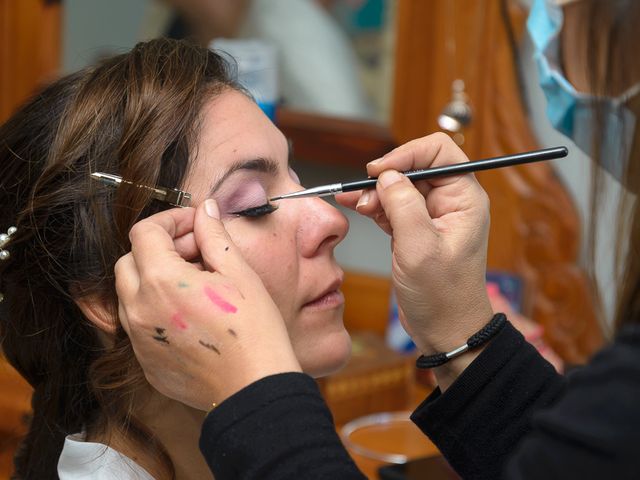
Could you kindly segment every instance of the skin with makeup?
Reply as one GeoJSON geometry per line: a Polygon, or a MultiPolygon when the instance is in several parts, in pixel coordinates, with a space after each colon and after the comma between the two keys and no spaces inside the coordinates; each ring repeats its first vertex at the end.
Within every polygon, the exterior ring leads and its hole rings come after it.
{"type": "Polygon", "coordinates": [[[223,225],[247,264],[257,273],[284,318],[295,353],[304,371],[314,376],[320,376],[335,371],[345,363],[350,353],[350,339],[342,324],[343,298],[340,291],[343,275],[333,256],[334,247],[343,240],[348,230],[348,223],[344,215],[325,201],[317,199],[271,205],[267,200],[275,193],[300,189],[300,181],[288,164],[290,155],[288,142],[283,135],[249,98],[237,91],[228,91],[213,100],[203,111],[203,125],[194,167],[185,187],[193,196],[195,206],[209,197],[217,202],[223,225]],[[242,216],[231,213],[245,211],[242,216]]]}

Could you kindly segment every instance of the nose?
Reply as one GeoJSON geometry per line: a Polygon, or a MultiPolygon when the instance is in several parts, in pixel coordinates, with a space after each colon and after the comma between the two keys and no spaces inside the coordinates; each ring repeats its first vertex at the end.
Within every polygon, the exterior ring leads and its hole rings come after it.
{"type": "Polygon", "coordinates": [[[306,198],[289,201],[296,202],[299,209],[299,224],[297,235],[303,257],[311,257],[325,253],[332,253],[333,249],[345,238],[349,228],[349,224],[345,215],[332,205],[320,198],[306,198]]]}

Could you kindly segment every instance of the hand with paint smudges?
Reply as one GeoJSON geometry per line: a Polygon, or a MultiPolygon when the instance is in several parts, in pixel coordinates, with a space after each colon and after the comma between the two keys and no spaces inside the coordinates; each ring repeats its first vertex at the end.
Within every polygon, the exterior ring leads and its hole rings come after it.
{"type": "MultiPolygon", "coordinates": [[[[413,183],[398,172],[440,166],[468,161],[466,155],[446,134],[436,133],[404,144],[367,166],[368,175],[379,178],[375,190],[348,193],[336,196],[337,202],[373,219],[392,239],[392,278],[400,309],[400,318],[421,352],[428,355],[438,352],[449,351],[464,344],[468,338],[491,320],[493,313],[485,287],[486,262],[489,227],[489,199],[473,174],[437,178],[413,183]]],[[[436,370],[439,384],[442,390],[473,360],[479,349],[459,357],[436,370]]]]}
{"type": "Polygon", "coordinates": [[[301,370],[292,348],[282,316],[258,276],[245,261],[225,230],[215,201],[207,200],[195,209],[187,208],[165,211],[138,222],[130,232],[132,251],[119,260],[115,269],[120,321],[130,338],[137,357],[150,384],[163,394],[195,408],[206,410],[253,382],[272,374],[301,370]]]}

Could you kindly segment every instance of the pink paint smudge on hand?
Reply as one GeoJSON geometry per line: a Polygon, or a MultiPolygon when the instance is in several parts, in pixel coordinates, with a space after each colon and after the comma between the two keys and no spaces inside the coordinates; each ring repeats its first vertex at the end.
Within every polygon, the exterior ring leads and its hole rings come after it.
{"type": "Polygon", "coordinates": [[[219,308],[226,313],[233,313],[237,312],[237,308],[233,305],[229,303],[217,294],[214,290],[207,286],[205,286],[204,291],[207,296],[211,301],[213,303],[219,308]]]}
{"type": "Polygon", "coordinates": [[[188,326],[187,324],[180,313],[176,313],[171,317],[171,321],[173,325],[180,329],[185,330],[189,327],[188,326]]]}

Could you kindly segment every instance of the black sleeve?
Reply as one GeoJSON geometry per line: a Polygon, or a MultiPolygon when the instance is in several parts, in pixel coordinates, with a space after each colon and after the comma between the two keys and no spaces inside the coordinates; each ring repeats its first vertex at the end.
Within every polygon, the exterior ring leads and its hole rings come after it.
{"type": "Polygon", "coordinates": [[[553,403],[563,393],[565,381],[536,351],[511,324],[509,322],[473,362],[443,394],[437,388],[414,412],[412,419],[418,426],[436,445],[454,468],[463,478],[482,479],[497,479],[501,477],[507,458],[512,455],[521,439],[531,431],[531,420],[533,413],[553,403]]]}
{"type": "Polygon", "coordinates": [[[414,412],[413,419],[440,449],[457,471],[465,478],[483,479],[628,478],[640,478],[640,333],[619,338],[614,345],[598,354],[588,366],[562,377],[534,350],[511,325],[507,326],[445,393],[435,392],[414,412]]]}
{"type": "Polygon", "coordinates": [[[206,417],[200,440],[200,448],[217,480],[230,479],[362,479],[366,478],[357,468],[343,446],[336,432],[332,417],[313,378],[301,373],[285,373],[264,378],[250,385],[223,402],[206,417]]]}

